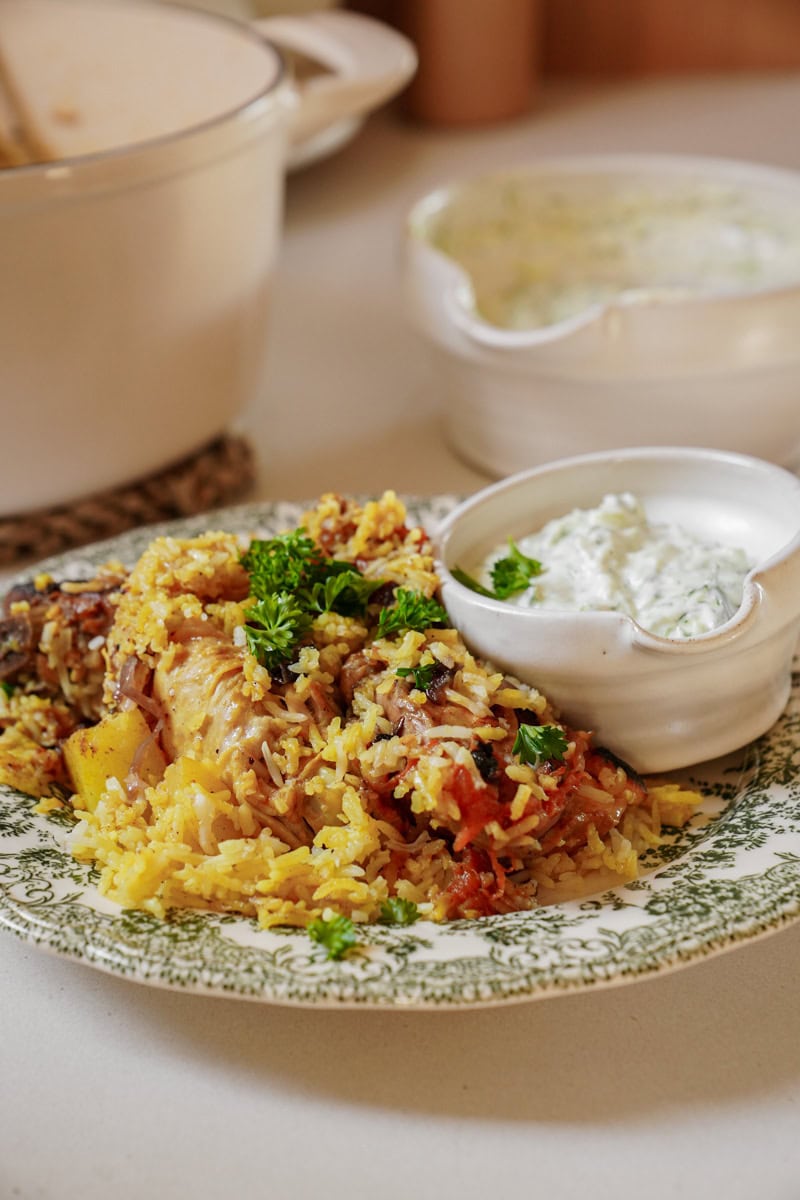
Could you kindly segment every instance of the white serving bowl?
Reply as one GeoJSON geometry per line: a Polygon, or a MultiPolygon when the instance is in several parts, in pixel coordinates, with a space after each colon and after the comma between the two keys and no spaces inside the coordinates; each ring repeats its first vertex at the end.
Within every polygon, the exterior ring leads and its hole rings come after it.
{"type": "Polygon", "coordinates": [[[779,716],[789,695],[792,658],[800,628],[800,479],[781,468],[754,458],[710,450],[654,447],[578,456],[524,472],[480,491],[451,512],[435,535],[444,606],[472,650],[544,693],[573,727],[592,730],[598,741],[642,773],[670,771],[731,752],[765,732],[779,716]],[[680,525],[709,541],[743,548],[756,564],[746,577],[741,607],[729,621],[712,632],[683,640],[654,636],[625,614],[607,611],[560,612],[523,608],[482,596],[456,581],[451,572],[456,566],[473,573],[474,565],[510,536],[516,540],[576,508],[595,508],[606,494],[626,491],[639,497],[651,522],[680,525]]]}
{"type": "Polygon", "coordinates": [[[461,457],[491,474],[502,475],[566,455],[636,445],[707,445],[756,455],[787,466],[800,461],[800,337],[800,172],[703,157],[629,155],[551,159],[445,186],[417,201],[408,217],[403,238],[402,281],[407,316],[435,352],[448,437],[461,457]]]}
{"type": "Polygon", "coordinates": [[[145,477],[203,448],[264,393],[275,261],[279,252],[286,170],[303,157],[331,147],[324,139],[353,132],[353,122],[402,86],[413,72],[417,57],[407,38],[357,13],[325,12],[245,24],[187,7],[125,0],[1,0],[0,9],[3,85],[26,119],[11,121],[0,102],[0,144],[21,150],[13,130],[26,124],[29,142],[43,153],[6,155],[18,164],[0,169],[0,239],[3,249],[3,285],[0,289],[0,387],[4,419],[0,451],[0,514],[10,516],[79,499],[145,477]],[[310,56],[330,69],[305,83],[292,78],[283,51],[310,56]]]}

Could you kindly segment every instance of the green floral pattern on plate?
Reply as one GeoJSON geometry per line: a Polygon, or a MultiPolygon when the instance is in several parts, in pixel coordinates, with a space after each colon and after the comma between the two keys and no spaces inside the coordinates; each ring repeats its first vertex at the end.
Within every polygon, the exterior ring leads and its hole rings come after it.
{"type": "MultiPolygon", "coordinates": [[[[363,927],[358,946],[341,962],[331,962],[303,931],[263,931],[251,920],[183,910],[164,922],[140,912],[123,911],[97,893],[97,872],[74,861],[63,846],[71,820],[63,811],[40,816],[30,798],[0,787],[0,925],[22,938],[104,970],[153,985],[287,1004],[416,1007],[462,1007],[530,998],[638,979],[727,949],[785,925],[800,916],[800,674],[794,674],[792,695],[784,715],[767,735],[738,754],[683,774],[706,798],[701,812],[647,860],[641,879],[600,895],[527,912],[443,925],[420,922],[409,928],[363,927]]],[[[81,578],[112,556],[132,563],[156,532],[188,536],[213,527],[265,535],[296,525],[303,506],[287,503],[242,507],[135,532],[40,565],[59,577],[81,578]]],[[[408,503],[412,518],[432,527],[455,502],[449,496],[408,503]]]]}

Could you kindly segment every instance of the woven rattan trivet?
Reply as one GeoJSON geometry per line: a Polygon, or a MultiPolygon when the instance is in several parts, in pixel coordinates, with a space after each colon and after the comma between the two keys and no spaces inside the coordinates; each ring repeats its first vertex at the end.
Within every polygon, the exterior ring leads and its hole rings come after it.
{"type": "Polygon", "coordinates": [[[159,473],[120,489],[103,492],[69,505],[10,517],[0,517],[0,565],[5,567],[113,536],[138,526],[195,514],[244,499],[253,485],[254,475],[253,453],[247,441],[240,437],[226,434],[189,458],[159,473]]]}

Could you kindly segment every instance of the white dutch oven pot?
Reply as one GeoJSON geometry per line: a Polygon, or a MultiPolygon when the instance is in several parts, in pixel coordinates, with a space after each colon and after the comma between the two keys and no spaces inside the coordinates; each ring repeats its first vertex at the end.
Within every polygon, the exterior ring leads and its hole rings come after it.
{"type": "MultiPolygon", "coordinates": [[[[4,421],[0,450],[0,513],[13,514],[68,501],[145,476],[194,451],[225,429],[263,386],[271,276],[279,243],[285,171],[348,136],[367,111],[401,88],[415,69],[414,51],[405,39],[370,19],[336,11],[246,24],[172,5],[91,0],[4,0],[0,13],[0,78],[29,135],[47,146],[53,161],[0,170],[0,235],[4,265],[0,297],[0,384],[4,421]],[[301,86],[295,84],[280,47],[307,55],[328,68],[301,86]]],[[[14,118],[0,103],[0,137],[14,118]]]]}

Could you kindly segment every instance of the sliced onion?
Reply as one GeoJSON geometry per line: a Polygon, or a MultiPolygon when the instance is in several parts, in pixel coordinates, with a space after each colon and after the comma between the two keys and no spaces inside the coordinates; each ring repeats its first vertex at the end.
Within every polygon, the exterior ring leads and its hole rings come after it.
{"type": "Polygon", "coordinates": [[[117,699],[123,698],[138,706],[157,720],[163,723],[165,715],[161,706],[158,701],[144,692],[143,688],[149,680],[150,668],[132,656],[126,660],[121,669],[117,685],[117,699]]]}
{"type": "Polygon", "coordinates": [[[146,784],[139,772],[140,767],[147,749],[155,742],[159,735],[163,726],[163,719],[159,719],[155,727],[139,744],[134,754],[129,771],[124,781],[124,787],[129,800],[135,800],[142,792],[146,784]]]}

